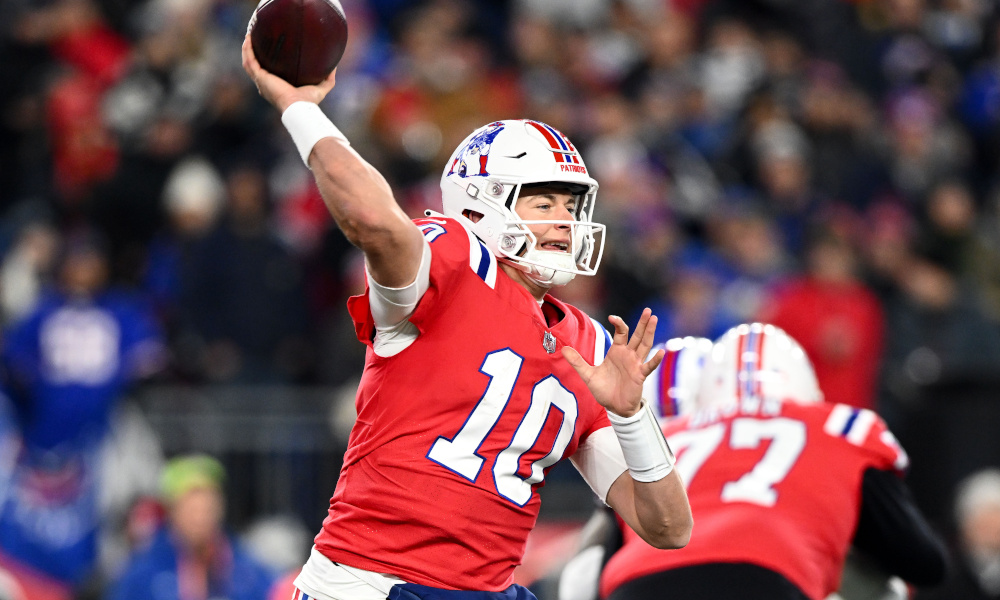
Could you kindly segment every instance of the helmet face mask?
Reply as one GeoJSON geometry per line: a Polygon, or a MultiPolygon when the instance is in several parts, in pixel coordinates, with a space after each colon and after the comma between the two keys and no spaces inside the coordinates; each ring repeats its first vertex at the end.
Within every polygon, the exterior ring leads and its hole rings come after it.
{"type": "Polygon", "coordinates": [[[443,213],[460,221],[477,235],[497,257],[523,271],[533,280],[544,286],[563,285],[579,274],[592,275],[596,273],[603,251],[604,225],[591,222],[598,185],[589,175],[578,152],[565,136],[545,124],[528,120],[511,120],[491,123],[473,132],[456,150],[445,167],[441,181],[443,213]],[[576,199],[573,221],[524,220],[515,211],[515,205],[524,188],[545,187],[565,187],[576,199]],[[568,253],[544,250],[537,247],[537,238],[528,225],[569,225],[571,246],[568,253]],[[481,216],[475,219],[470,218],[470,212],[481,216]]]}
{"type": "Polygon", "coordinates": [[[699,409],[738,403],[746,399],[789,401],[804,403],[822,402],[824,398],[818,384],[813,366],[801,345],[780,328],[765,323],[750,323],[733,327],[717,340],[706,360],[697,402],[699,409]]]}

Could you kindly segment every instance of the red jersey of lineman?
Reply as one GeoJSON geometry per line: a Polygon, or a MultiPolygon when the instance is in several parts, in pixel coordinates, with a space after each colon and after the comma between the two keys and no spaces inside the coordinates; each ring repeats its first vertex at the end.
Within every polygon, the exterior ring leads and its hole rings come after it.
{"type": "Polygon", "coordinates": [[[429,287],[409,320],[420,332],[414,343],[392,357],[380,357],[371,349],[374,328],[367,295],[352,298],[348,305],[360,339],[368,345],[366,364],[356,401],[357,417],[328,515],[315,541],[318,550],[332,561],[372,571],[395,575],[409,582],[441,588],[498,591],[509,586],[540,508],[537,491],[546,470],[561,458],[570,456],[588,435],[610,424],[605,412],[561,353],[560,346],[571,345],[592,363],[603,360],[611,340],[603,327],[578,309],[547,297],[565,316],[550,328],[536,300],[501,270],[491,252],[454,219],[417,219],[432,251],[429,287]]]}
{"type": "Polygon", "coordinates": [[[754,400],[739,411],[697,413],[664,425],[664,431],[677,455],[677,468],[686,486],[695,524],[690,541],[684,549],[663,551],[651,548],[626,527],[624,547],[611,558],[600,580],[602,597],[624,583],[641,576],[680,567],[711,563],[750,563],[780,573],[811,598],[819,600],[838,589],[841,570],[856,528],[860,510],[862,477],[867,468],[904,470],[909,460],[883,422],[874,412],[844,405],[761,402],[754,400]]]}

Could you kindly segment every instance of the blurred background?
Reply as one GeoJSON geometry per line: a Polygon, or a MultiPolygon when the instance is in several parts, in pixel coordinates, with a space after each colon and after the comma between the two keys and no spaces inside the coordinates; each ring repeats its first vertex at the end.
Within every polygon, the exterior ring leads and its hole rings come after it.
{"type": "MultiPolygon", "coordinates": [[[[1000,462],[1000,12],[989,0],[342,0],[351,31],[334,89],[322,106],[361,154],[386,175],[401,205],[414,217],[439,206],[438,180],[447,156],[471,130],[494,119],[531,118],[549,123],[574,140],[601,186],[595,219],[608,224],[607,247],[598,277],[578,279],[555,293],[599,318],[618,313],[632,323],[645,305],[659,315],[658,339],[688,334],[714,338],[739,321],[766,320],[782,327],[809,351],[828,400],[877,409],[912,456],[910,483],[918,503],[948,540],[955,539],[954,494],[960,479],[1000,462]]],[[[209,521],[246,547],[246,559],[275,581],[300,566],[324,517],[353,419],[353,396],[365,356],[344,306],[347,296],[364,291],[362,256],[339,235],[275,110],[262,101],[240,67],[240,48],[253,0],[3,0],[0,29],[0,462],[0,599],[113,598],[129,556],[149,547],[160,524],[182,525],[179,485],[164,491],[164,468],[195,452],[215,457],[221,469],[177,468],[189,484],[208,474],[222,506],[209,521]]],[[[540,522],[517,578],[545,599],[544,579],[567,557],[595,500],[572,468],[561,464],[547,478],[540,522]]],[[[264,597],[205,591],[198,584],[190,599],[264,597]]]]}

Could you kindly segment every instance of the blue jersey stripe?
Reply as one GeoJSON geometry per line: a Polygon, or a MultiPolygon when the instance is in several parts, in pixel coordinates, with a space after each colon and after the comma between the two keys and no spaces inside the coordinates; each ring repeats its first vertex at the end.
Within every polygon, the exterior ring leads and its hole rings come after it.
{"type": "Polygon", "coordinates": [[[612,343],[611,338],[608,332],[597,320],[590,318],[591,323],[595,330],[594,353],[594,364],[595,366],[601,363],[607,355],[610,349],[612,343]]]}
{"type": "Polygon", "coordinates": [[[840,436],[845,436],[849,433],[861,411],[853,409],[850,416],[847,420],[841,432],[840,436]]]}
{"type": "Polygon", "coordinates": [[[485,281],[486,281],[490,266],[490,260],[491,254],[488,248],[479,240],[479,244],[482,252],[479,266],[476,270],[478,276],[485,281]]]}

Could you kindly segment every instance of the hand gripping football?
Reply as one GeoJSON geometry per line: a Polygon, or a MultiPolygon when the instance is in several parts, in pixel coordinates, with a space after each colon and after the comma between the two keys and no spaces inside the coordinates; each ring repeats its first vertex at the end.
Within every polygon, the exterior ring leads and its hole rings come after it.
{"type": "Polygon", "coordinates": [[[296,86],[317,84],[323,81],[338,64],[344,53],[348,37],[347,22],[339,0],[261,0],[251,17],[248,28],[254,53],[261,67],[296,86]]]}

